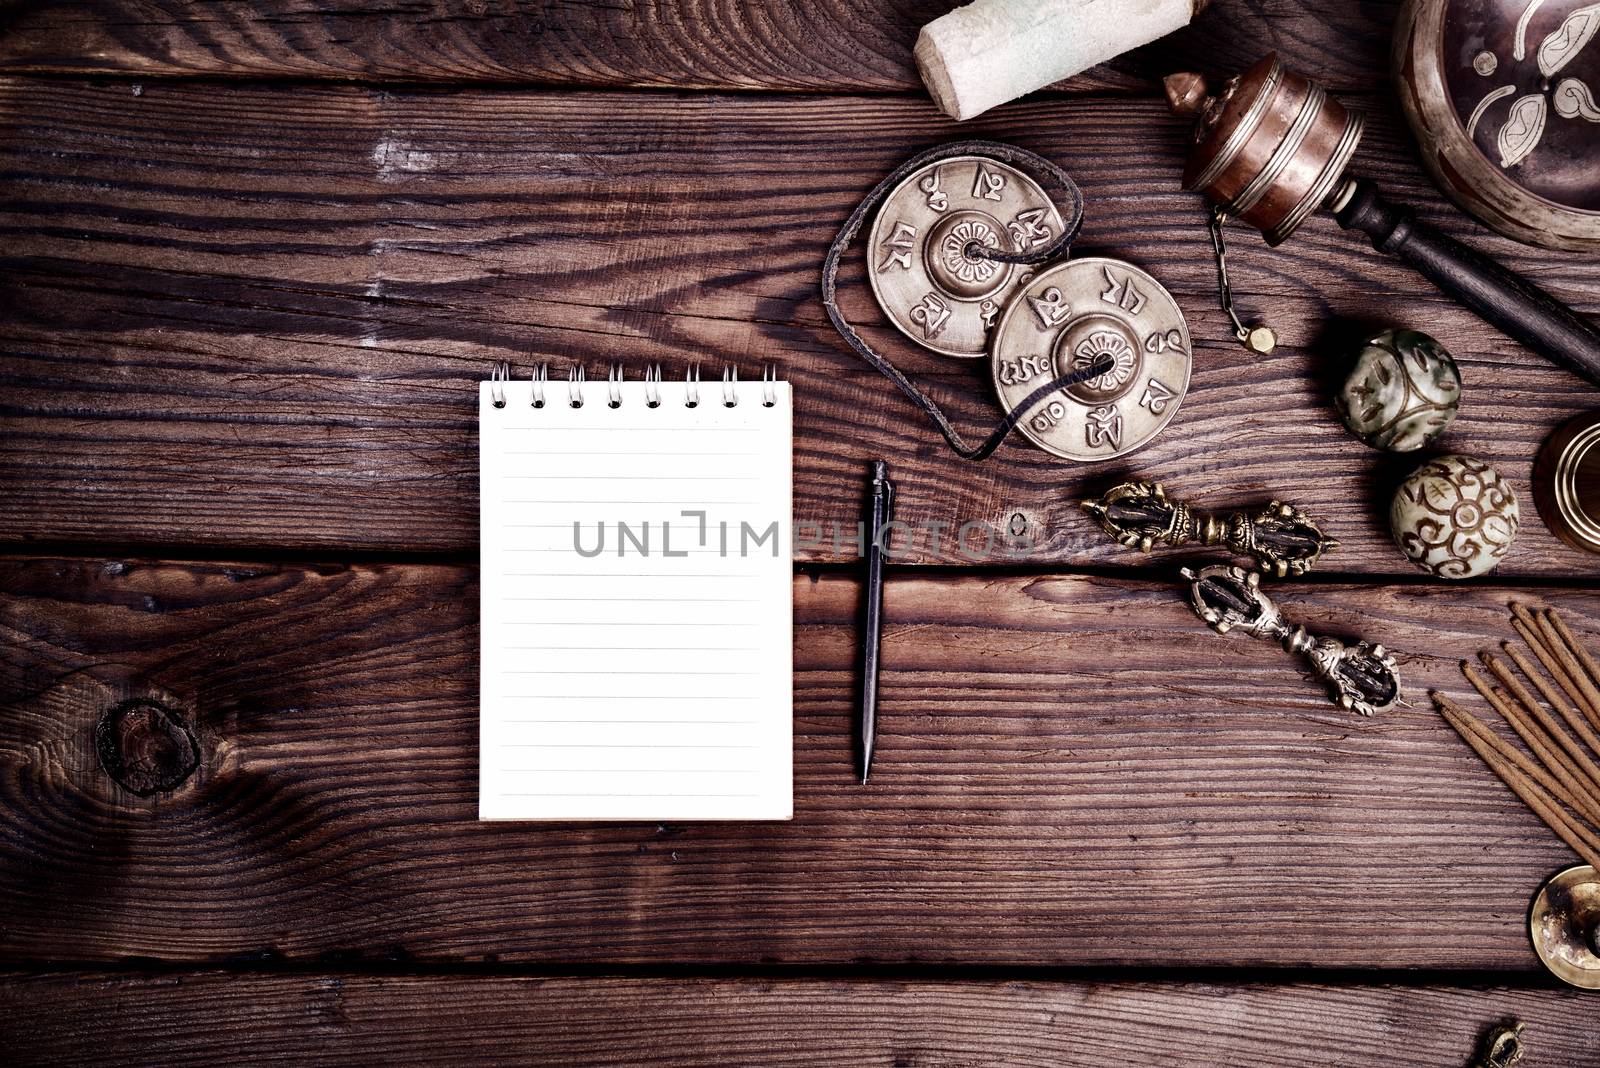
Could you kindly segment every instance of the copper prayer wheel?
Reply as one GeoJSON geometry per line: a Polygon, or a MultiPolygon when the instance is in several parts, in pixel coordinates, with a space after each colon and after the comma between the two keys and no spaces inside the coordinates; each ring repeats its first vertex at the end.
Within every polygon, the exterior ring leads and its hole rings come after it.
{"type": "Polygon", "coordinates": [[[1195,142],[1184,172],[1184,189],[1202,191],[1216,206],[1263,232],[1269,245],[1278,246],[1329,198],[1360,141],[1364,121],[1305,77],[1286,69],[1275,54],[1269,54],[1241,75],[1229,80],[1219,95],[1210,95],[1203,77],[1193,73],[1175,74],[1166,79],[1167,96],[1175,112],[1196,115],[1195,142]]]}
{"type": "MultiPolygon", "coordinates": [[[[1285,68],[1271,53],[1212,96],[1198,73],[1173,74],[1165,80],[1167,95],[1174,112],[1196,116],[1194,142],[1185,171],[1185,187],[1204,193],[1220,213],[1235,216],[1261,231],[1270,245],[1282,244],[1316,209],[1326,206],[1342,228],[1365,233],[1376,249],[1404,260],[1456,300],[1535,351],[1600,385],[1600,330],[1540,287],[1384,200],[1371,181],[1344,175],[1360,139],[1363,122],[1305,77],[1285,68]]],[[[1219,256],[1219,278],[1224,281],[1224,307],[1230,309],[1223,270],[1220,216],[1214,216],[1212,237],[1219,256]]],[[[1236,322],[1241,341],[1252,332],[1236,322]]]]}

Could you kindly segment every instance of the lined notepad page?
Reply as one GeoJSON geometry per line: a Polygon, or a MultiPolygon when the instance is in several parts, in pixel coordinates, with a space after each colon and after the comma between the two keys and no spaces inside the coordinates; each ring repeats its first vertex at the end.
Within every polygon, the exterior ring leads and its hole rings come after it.
{"type": "Polygon", "coordinates": [[[526,381],[480,384],[481,602],[480,818],[553,820],[786,819],[792,816],[791,403],[789,384],[740,383],[738,404],[725,407],[721,382],[701,383],[697,407],[686,406],[689,386],[668,380],[656,387],[661,405],[648,408],[646,383],[588,382],[581,408],[571,407],[567,382],[544,384],[544,407],[533,408],[534,385],[526,381]],[[607,404],[612,388],[620,388],[620,407],[607,404]],[[496,390],[504,392],[505,408],[491,404],[496,390]]]}

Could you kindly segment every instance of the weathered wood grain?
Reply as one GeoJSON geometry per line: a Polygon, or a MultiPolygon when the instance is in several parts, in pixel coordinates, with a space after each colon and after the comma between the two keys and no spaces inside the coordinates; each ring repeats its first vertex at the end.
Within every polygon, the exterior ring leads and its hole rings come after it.
{"type": "MultiPolygon", "coordinates": [[[[1530,894],[1571,856],[1461,744],[1423,698],[1431,686],[1468,699],[1456,662],[1509,633],[1506,592],[1471,586],[1423,591],[1290,583],[1277,588],[1284,610],[1321,632],[1379,640],[1398,650],[1412,706],[1369,721],[1337,711],[1279,648],[1201,629],[1171,585],[1096,578],[893,576],[888,591],[877,767],[870,788],[854,786],[849,764],[858,586],[838,576],[795,579],[796,819],[786,824],[514,825],[476,823],[476,588],[472,570],[438,566],[309,567],[37,559],[0,565],[0,892],[0,959],[229,961],[291,959],[568,962],[952,962],[1047,965],[1232,965],[1537,970],[1524,924],[1530,894]],[[94,756],[92,730],[106,709],[129,697],[155,700],[188,722],[201,749],[200,769],[175,790],[140,799],[115,785],[94,756]]],[[[1546,591],[1581,633],[1600,634],[1600,591],[1546,591]]]]}
{"type": "Polygon", "coordinates": [[[243,975],[199,971],[155,978],[84,973],[9,978],[0,988],[12,1055],[40,1068],[89,1062],[158,1068],[256,1062],[267,1056],[300,1065],[489,1064],[702,1068],[713,1063],[752,1066],[1005,1066],[1009,1068],[1101,1068],[1108,1064],[1225,1064],[1235,1068],[1288,1068],[1356,1064],[1458,1067],[1468,1062],[1485,1032],[1512,1017],[1524,1021],[1529,1064],[1588,1065],[1600,1057],[1600,1032],[1592,1026],[1592,1005],[1575,990],[1425,989],[1385,986],[848,981],[243,975]]]}
{"type": "MultiPolygon", "coordinates": [[[[226,0],[198,6],[176,0],[100,0],[88,3],[15,5],[0,26],[0,71],[110,73],[157,77],[191,75],[841,92],[923,90],[910,56],[920,26],[957,5],[949,0],[814,0],[801,4],[755,4],[734,0],[629,0],[601,5],[500,0],[464,4],[430,0],[378,5],[352,0],[226,0]]],[[[1148,89],[1164,75],[1184,68],[1233,73],[1275,48],[1292,66],[1337,88],[1368,90],[1387,63],[1388,40],[1397,4],[1391,0],[1345,5],[1314,4],[1308,0],[1215,0],[1193,26],[1061,84],[1060,89],[1148,89]]]]}
{"type": "MultiPolygon", "coordinates": [[[[1321,517],[1346,546],[1327,566],[1366,575],[1406,573],[1382,526],[1387,490],[1412,464],[1364,449],[1337,426],[1327,399],[1343,355],[1364,330],[1394,322],[1430,328],[1461,358],[1467,383],[1463,415],[1440,447],[1484,455],[1524,493],[1536,444],[1562,419],[1593,404],[1593,390],[1517,347],[1323,219],[1278,251],[1239,231],[1232,260],[1242,308],[1271,319],[1286,342],[1271,359],[1254,360],[1226,337],[1199,203],[1177,190],[1182,132],[1156,101],[1101,98],[1013,106],[962,130],[1028,145],[1065,164],[1083,183],[1090,207],[1081,247],[1123,256],[1148,268],[1177,293],[1199,342],[1193,388],[1175,422],[1153,445],[1114,465],[1066,465],[1018,441],[978,468],[950,458],[911,407],[845,350],[824,319],[815,293],[822,250],[854,202],[902,157],[956,131],[915,100],[663,96],[659,94],[390,93],[354,88],[81,85],[14,80],[0,84],[0,532],[3,540],[330,550],[469,551],[476,542],[476,490],[471,385],[495,358],[589,366],[739,362],[748,376],[770,359],[797,383],[796,519],[854,529],[864,463],[886,456],[901,480],[905,516],[944,524],[1029,522],[1041,560],[1073,565],[1145,563],[1104,541],[1072,503],[1133,472],[1221,506],[1285,496],[1321,517]]],[[[1376,114],[1364,168],[1446,230],[1504,257],[1586,311],[1600,311],[1600,263],[1526,249],[1486,235],[1442,204],[1418,171],[1391,114],[1376,114]]],[[[872,334],[977,430],[998,417],[982,368],[925,355],[880,326],[872,334]]],[[[1593,565],[1545,532],[1530,512],[1504,575],[1584,575],[1593,565]]],[[[857,264],[845,277],[853,316],[878,323],[857,264]]],[[[848,557],[830,544],[802,553],[805,560],[848,557]]],[[[915,559],[937,557],[924,537],[915,559]]]]}

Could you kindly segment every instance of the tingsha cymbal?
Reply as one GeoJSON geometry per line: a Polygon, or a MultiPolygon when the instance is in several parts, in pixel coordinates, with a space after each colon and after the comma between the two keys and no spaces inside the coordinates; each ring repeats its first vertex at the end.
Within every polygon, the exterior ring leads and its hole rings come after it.
{"type": "Polygon", "coordinates": [[[1031,268],[973,256],[978,246],[1012,254],[1046,246],[1062,233],[1061,213],[1035,180],[1014,167],[980,156],[957,156],[917,169],[894,189],[877,215],[868,243],[868,275],[877,300],[892,323],[918,344],[945,355],[973,358],[986,354],[991,327],[1031,268]]]}
{"type": "Polygon", "coordinates": [[[1034,405],[1017,424],[1028,438],[1048,452],[1073,461],[1096,461],[1127,454],[1151,440],[1174,417],[1189,384],[1192,359],[1190,339],[1182,313],[1171,295],[1149,273],[1120,260],[1090,257],[1062,263],[1034,277],[1006,308],[995,331],[991,349],[991,370],[1001,404],[1009,411],[1050,379],[1110,358],[1113,367],[1098,376],[1065,389],[1034,405]]]}
{"type": "Polygon", "coordinates": [[[1600,989],[1600,872],[1588,865],[1577,865],[1555,875],[1541,888],[1530,909],[1530,930],[1535,951],[1547,968],[1562,981],[1583,989],[1600,989]]]}

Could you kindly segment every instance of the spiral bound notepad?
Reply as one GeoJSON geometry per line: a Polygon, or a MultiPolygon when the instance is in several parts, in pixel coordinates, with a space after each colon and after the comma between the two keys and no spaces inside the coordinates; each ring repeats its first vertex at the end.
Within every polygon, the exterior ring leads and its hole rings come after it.
{"type": "Polygon", "coordinates": [[[480,819],[597,820],[788,819],[792,811],[791,395],[786,381],[662,381],[656,369],[642,381],[546,381],[542,368],[534,381],[496,379],[480,383],[481,600],[480,819]]]}

